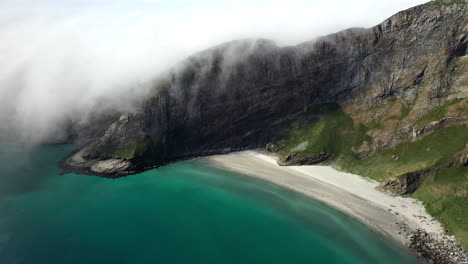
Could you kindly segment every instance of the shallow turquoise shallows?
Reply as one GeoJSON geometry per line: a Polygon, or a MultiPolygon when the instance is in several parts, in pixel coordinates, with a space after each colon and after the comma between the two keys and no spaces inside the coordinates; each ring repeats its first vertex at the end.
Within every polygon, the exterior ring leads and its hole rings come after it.
{"type": "Polygon", "coordinates": [[[241,264],[256,263],[281,264],[304,263],[386,263],[393,264],[420,263],[407,250],[375,233],[362,224],[342,213],[314,200],[272,184],[245,176],[220,170],[192,161],[178,163],[135,175],[114,180],[91,176],[72,174],[61,175],[56,163],[74,148],[68,145],[43,147],[27,151],[15,145],[0,145],[0,264],[61,264],[178,263],[232,263],[241,264]]]}

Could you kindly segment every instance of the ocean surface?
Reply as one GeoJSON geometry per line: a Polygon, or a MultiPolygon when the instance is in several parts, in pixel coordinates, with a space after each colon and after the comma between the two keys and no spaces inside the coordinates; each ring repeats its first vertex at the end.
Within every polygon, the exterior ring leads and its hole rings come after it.
{"type": "Polygon", "coordinates": [[[70,145],[49,146],[28,150],[13,144],[1,144],[0,149],[0,264],[87,264],[194,263],[232,263],[241,264],[256,263],[281,264],[308,263],[384,263],[393,264],[420,263],[408,250],[374,232],[350,217],[317,201],[272,184],[249,177],[213,168],[194,161],[181,162],[135,175],[114,180],[86,175],[62,174],[56,163],[75,148],[70,145]]]}

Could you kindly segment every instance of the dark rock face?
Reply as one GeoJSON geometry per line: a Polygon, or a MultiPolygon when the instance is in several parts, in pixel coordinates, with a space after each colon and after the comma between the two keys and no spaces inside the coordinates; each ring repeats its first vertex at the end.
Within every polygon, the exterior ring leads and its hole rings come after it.
{"type": "Polygon", "coordinates": [[[444,118],[440,120],[431,122],[431,123],[417,130],[413,131],[413,137],[415,138],[420,137],[431,132],[441,128],[449,126],[451,124],[457,124],[466,123],[468,120],[468,118],[464,117],[459,117],[461,118],[444,118]]]}
{"type": "Polygon", "coordinates": [[[389,179],[382,184],[379,188],[388,192],[394,195],[405,195],[410,194],[417,190],[423,181],[438,170],[435,168],[428,168],[430,169],[425,169],[417,171],[404,174],[394,178],[389,179]]]}
{"type": "Polygon", "coordinates": [[[397,98],[412,99],[423,96],[427,105],[443,103],[447,98],[466,97],[468,91],[453,78],[437,79],[430,88],[422,88],[421,83],[447,70],[452,62],[467,54],[468,14],[466,5],[437,6],[430,3],[398,13],[371,29],[350,29],[292,47],[278,47],[270,41],[260,40],[234,41],[194,55],[155,84],[155,93],[141,104],[139,110],[122,124],[122,120],[116,122],[81,151],[64,162],[65,166],[93,171],[95,163],[110,159],[117,164],[129,165],[117,171],[100,166],[99,173],[115,173],[123,175],[175,160],[197,156],[228,152],[262,146],[280,136],[288,129],[287,120],[315,104],[334,101],[344,107],[367,108],[377,105],[385,98],[397,98]]]}
{"type": "Polygon", "coordinates": [[[316,164],[321,163],[327,160],[332,156],[331,154],[323,153],[319,153],[319,154],[308,156],[302,156],[295,154],[290,154],[285,157],[278,160],[278,165],[283,166],[304,165],[312,165],[316,164]]]}

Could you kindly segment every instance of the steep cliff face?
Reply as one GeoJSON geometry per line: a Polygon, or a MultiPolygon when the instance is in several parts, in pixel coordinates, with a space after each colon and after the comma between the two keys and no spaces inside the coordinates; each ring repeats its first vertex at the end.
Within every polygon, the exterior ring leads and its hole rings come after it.
{"type": "MultiPolygon", "coordinates": [[[[303,119],[303,123],[291,122],[296,116],[321,103],[336,103],[352,118],[355,124],[368,125],[377,120],[385,125],[387,129],[371,131],[367,133],[373,140],[363,140],[355,149],[356,155],[366,157],[381,149],[392,147],[401,142],[414,139],[430,130],[426,122],[416,123],[426,113],[455,99],[468,97],[467,55],[468,14],[466,1],[455,1],[456,3],[433,2],[403,11],[370,29],[353,28],[292,47],[279,47],[269,40],[234,41],[194,55],[155,82],[153,94],[142,103],[137,112],[123,115],[95,140],[64,162],[69,167],[117,176],[123,175],[175,160],[201,155],[220,153],[261,146],[284,136],[291,129],[300,127],[320,116],[310,115],[303,119]],[[390,112],[403,115],[383,121],[390,112]],[[109,164],[119,164],[117,170],[109,164]]],[[[454,116],[439,127],[466,124],[466,114],[454,111],[454,116]]]]}

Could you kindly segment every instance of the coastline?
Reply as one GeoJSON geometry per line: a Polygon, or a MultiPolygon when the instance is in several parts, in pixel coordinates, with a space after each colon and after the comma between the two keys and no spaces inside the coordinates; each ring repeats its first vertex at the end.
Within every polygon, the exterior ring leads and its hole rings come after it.
{"type": "MultiPolygon", "coordinates": [[[[328,166],[280,166],[276,164],[276,157],[269,156],[263,151],[243,151],[220,155],[197,158],[197,160],[215,167],[244,174],[273,183],[303,194],[326,204],[349,215],[368,226],[372,229],[398,242],[405,247],[409,247],[421,257],[428,259],[435,258],[419,247],[420,243],[425,249],[428,245],[430,249],[430,244],[426,245],[426,240],[437,245],[444,244],[448,241],[455,241],[455,237],[444,234],[444,230],[441,224],[426,212],[421,202],[411,198],[393,196],[375,189],[378,183],[350,173],[342,172],[328,166]],[[431,239],[412,241],[412,236],[422,231],[431,239]]],[[[449,254],[444,246],[435,255],[444,255],[449,254]]]]}

